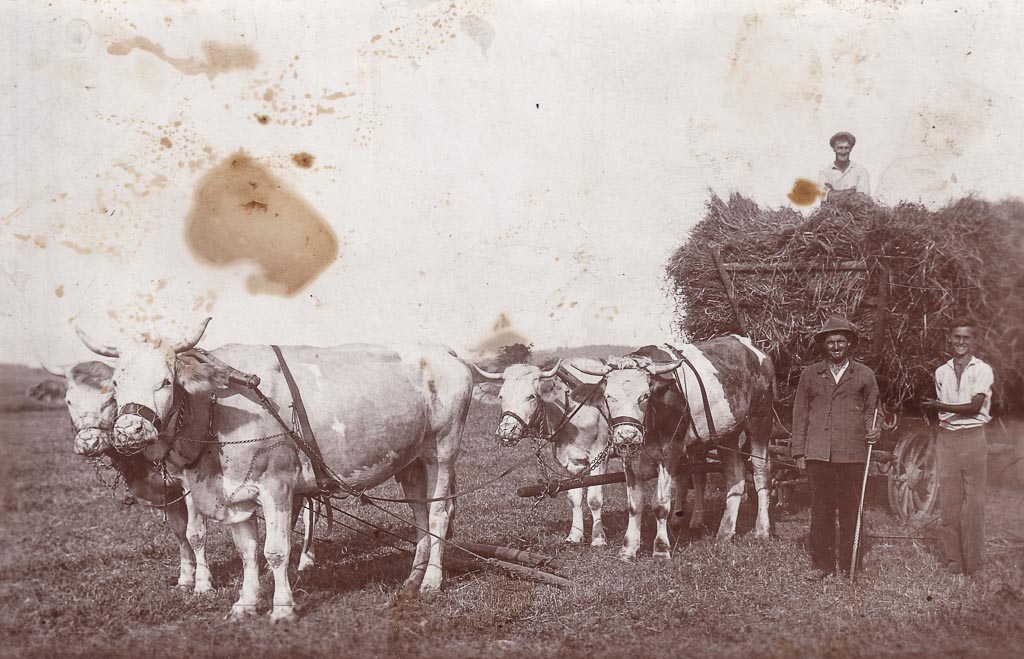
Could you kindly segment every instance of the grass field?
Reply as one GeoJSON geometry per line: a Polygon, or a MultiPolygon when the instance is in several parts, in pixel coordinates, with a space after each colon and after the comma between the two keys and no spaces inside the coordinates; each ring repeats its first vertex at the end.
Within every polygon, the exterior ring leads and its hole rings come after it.
{"type": "MultiPolygon", "coordinates": [[[[28,409],[0,414],[3,549],[0,564],[0,657],[105,656],[428,656],[463,657],[500,656],[619,657],[624,656],[1021,656],[1024,642],[1024,491],[992,487],[988,499],[988,564],[981,574],[965,582],[942,572],[926,541],[876,540],[855,585],[837,578],[811,584],[800,578],[810,565],[800,543],[809,523],[805,494],[798,493],[791,511],[774,511],[774,538],[760,543],[749,538],[754,516],[752,501],[743,504],[737,539],[721,545],[709,535],[681,541],[671,561],[651,560],[652,519],[647,515],[641,559],[629,564],[616,559],[626,521],[623,486],[607,486],[605,521],[610,547],[567,546],[568,505],[564,498],[535,501],[516,498],[514,489],[537,478],[533,464],[459,501],[457,539],[527,548],[559,556],[573,585],[565,590],[518,579],[449,551],[447,588],[438,595],[409,599],[396,597],[411,557],[385,543],[402,544],[387,535],[362,526],[363,534],[339,527],[318,548],[318,568],[292,577],[302,617],[295,626],[271,626],[266,617],[242,622],[222,621],[237,594],[242,567],[225,528],[212,524],[209,552],[216,591],[200,596],[176,589],[178,551],[159,515],[140,505],[124,506],[124,490],[103,487],[93,467],[72,454],[69,425],[63,410],[28,409]]],[[[516,462],[528,448],[498,450],[490,436],[498,409],[474,402],[458,470],[460,488],[469,488],[516,462]]],[[[881,481],[873,483],[866,524],[874,535],[921,535],[888,515],[881,481]]],[[[376,510],[343,502],[337,505],[407,538],[412,529],[376,510]]],[[[716,526],[722,505],[719,477],[713,475],[708,525],[716,526]]],[[[3,394],[16,397],[22,390],[7,369],[3,394]]],[[[269,608],[270,574],[263,573],[263,609],[269,608]]],[[[391,510],[408,518],[408,508],[393,504],[391,510]]],[[[399,494],[391,484],[379,492],[399,494]]]]}

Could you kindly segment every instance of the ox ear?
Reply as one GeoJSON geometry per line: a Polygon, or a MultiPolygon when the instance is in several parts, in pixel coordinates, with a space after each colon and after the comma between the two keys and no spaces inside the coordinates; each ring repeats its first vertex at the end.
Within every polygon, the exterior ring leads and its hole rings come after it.
{"type": "Polygon", "coordinates": [[[227,371],[213,364],[201,362],[195,355],[186,353],[177,357],[175,370],[177,382],[190,394],[199,394],[208,393],[216,389],[222,389],[229,386],[229,379],[227,371]]]}
{"type": "Polygon", "coordinates": [[[473,389],[473,398],[482,403],[490,405],[498,404],[500,401],[499,396],[500,386],[494,383],[488,382],[476,384],[473,389]]]}

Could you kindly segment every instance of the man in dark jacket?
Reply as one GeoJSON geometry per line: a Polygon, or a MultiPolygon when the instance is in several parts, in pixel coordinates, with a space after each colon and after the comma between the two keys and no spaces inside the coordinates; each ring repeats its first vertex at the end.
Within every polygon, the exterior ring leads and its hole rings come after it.
{"type": "Polygon", "coordinates": [[[861,483],[867,458],[867,444],[876,442],[881,433],[876,413],[879,394],[874,372],[866,366],[850,359],[849,355],[858,338],[856,328],[843,317],[832,316],[814,337],[824,349],[827,359],[809,366],[802,371],[794,401],[791,450],[799,468],[806,469],[811,489],[810,551],[814,568],[807,578],[818,579],[834,573],[837,567],[849,572],[857,517],[861,483]],[[838,517],[840,539],[837,558],[834,528],[838,517]]]}

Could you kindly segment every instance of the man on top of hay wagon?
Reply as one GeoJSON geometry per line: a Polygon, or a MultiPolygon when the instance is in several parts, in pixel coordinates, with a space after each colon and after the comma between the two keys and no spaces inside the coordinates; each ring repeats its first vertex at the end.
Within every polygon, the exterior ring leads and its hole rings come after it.
{"type": "Polygon", "coordinates": [[[811,518],[809,545],[813,567],[807,578],[814,581],[835,573],[837,567],[848,574],[851,564],[862,477],[868,457],[867,447],[880,437],[880,428],[875,411],[878,405],[879,391],[874,372],[867,366],[850,358],[850,353],[858,338],[856,327],[843,317],[832,315],[815,335],[815,339],[824,350],[826,359],[808,366],[802,371],[794,399],[791,452],[800,469],[806,469],[811,491],[811,518]],[[840,541],[837,549],[835,540],[835,529],[838,517],[840,541]]]}
{"type": "Polygon", "coordinates": [[[857,193],[861,193],[870,199],[870,184],[868,171],[862,166],[850,160],[850,154],[856,142],[856,138],[849,132],[841,131],[831,137],[829,143],[835,154],[835,159],[831,166],[819,172],[819,189],[824,201],[853,196],[857,193]]]}
{"type": "Polygon", "coordinates": [[[990,365],[974,356],[975,323],[968,319],[957,319],[952,322],[948,335],[953,357],[935,370],[937,399],[926,398],[921,401],[922,408],[939,412],[939,431],[936,437],[941,523],[939,534],[943,556],[953,574],[972,574],[982,565],[984,537],[984,499],[987,476],[987,443],[985,426],[991,418],[990,413],[994,372],[990,365]]]}

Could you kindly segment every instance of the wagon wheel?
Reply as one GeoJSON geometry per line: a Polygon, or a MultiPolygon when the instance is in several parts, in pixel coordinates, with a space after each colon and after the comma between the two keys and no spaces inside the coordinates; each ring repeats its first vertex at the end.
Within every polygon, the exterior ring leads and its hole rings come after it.
{"type": "Polygon", "coordinates": [[[934,511],[938,498],[938,481],[934,441],[930,433],[921,429],[915,429],[903,435],[897,444],[888,478],[888,491],[890,507],[893,512],[902,519],[908,519],[918,514],[929,515],[934,511]]]}

